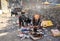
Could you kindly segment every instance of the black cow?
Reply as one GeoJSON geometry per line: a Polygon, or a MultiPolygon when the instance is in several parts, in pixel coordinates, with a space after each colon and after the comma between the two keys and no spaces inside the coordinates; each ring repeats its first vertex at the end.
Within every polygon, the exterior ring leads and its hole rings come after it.
{"type": "Polygon", "coordinates": [[[18,12],[21,12],[21,8],[15,8],[11,10],[11,16],[13,15],[17,16],[15,15],[18,15],[18,12]]]}

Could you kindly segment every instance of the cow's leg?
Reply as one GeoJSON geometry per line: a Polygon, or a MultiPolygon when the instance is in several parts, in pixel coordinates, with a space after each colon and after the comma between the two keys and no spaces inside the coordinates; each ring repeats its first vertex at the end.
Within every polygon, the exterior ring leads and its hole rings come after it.
{"type": "Polygon", "coordinates": [[[15,16],[19,15],[17,14],[19,13],[15,13],[15,16]]]}
{"type": "Polygon", "coordinates": [[[11,12],[11,16],[15,13],[11,12]]]}
{"type": "Polygon", "coordinates": [[[12,17],[12,14],[11,15],[12,17]]]}

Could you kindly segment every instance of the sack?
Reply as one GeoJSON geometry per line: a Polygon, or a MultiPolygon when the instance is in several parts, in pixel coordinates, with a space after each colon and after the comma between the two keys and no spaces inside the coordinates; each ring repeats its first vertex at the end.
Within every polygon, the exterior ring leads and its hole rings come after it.
{"type": "Polygon", "coordinates": [[[41,26],[45,27],[52,26],[53,26],[53,24],[51,20],[46,20],[41,22],[41,26]]]}
{"type": "Polygon", "coordinates": [[[57,29],[51,29],[52,35],[55,36],[60,36],[60,31],[57,29]]]}

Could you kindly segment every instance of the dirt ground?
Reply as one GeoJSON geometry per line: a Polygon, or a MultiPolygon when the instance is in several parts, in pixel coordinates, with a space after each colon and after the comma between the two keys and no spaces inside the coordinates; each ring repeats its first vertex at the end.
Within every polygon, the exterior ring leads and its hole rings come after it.
{"type": "MultiPolygon", "coordinates": [[[[18,17],[13,17],[15,16],[11,17],[10,14],[3,14],[1,15],[0,16],[0,41],[34,41],[31,39],[25,39],[21,40],[21,38],[17,36],[18,34],[17,30],[18,30],[19,27],[17,23],[18,19],[18,17]]],[[[50,35],[51,33],[49,28],[45,29],[44,30],[44,37],[41,39],[36,41],[60,41],[60,37],[54,37],[50,35]]]]}

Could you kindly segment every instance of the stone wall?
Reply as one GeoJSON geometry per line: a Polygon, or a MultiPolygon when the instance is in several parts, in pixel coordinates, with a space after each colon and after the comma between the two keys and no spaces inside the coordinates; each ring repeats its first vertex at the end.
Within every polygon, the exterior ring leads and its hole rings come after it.
{"type": "Polygon", "coordinates": [[[3,14],[4,13],[8,13],[9,12],[8,7],[8,2],[5,0],[1,0],[1,5],[3,14]]]}

